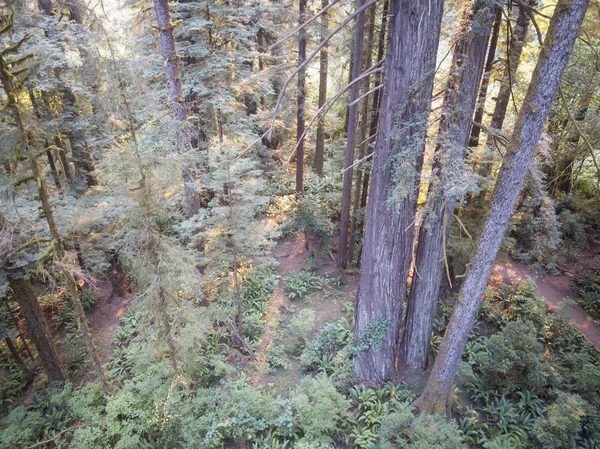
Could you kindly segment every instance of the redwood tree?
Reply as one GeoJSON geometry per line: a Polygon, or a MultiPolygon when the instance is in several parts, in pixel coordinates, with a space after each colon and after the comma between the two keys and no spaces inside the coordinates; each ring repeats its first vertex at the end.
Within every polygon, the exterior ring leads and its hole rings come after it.
{"type": "Polygon", "coordinates": [[[416,407],[425,412],[446,413],[452,387],[461,358],[475,319],[495,259],[524,180],[532,160],[551,107],[559,86],[588,6],[589,0],[559,0],[553,16],[527,93],[508,144],[492,200],[490,213],[487,217],[477,250],[472,262],[468,267],[463,284],[431,374],[423,393],[415,403],[416,407]]]}
{"type": "Polygon", "coordinates": [[[362,265],[355,309],[355,343],[361,350],[354,358],[354,367],[359,382],[381,383],[394,375],[394,361],[413,242],[415,210],[432,94],[433,81],[444,0],[391,0],[390,5],[390,26],[385,63],[386,69],[383,83],[385,91],[381,104],[379,128],[374,158],[362,253],[362,265]]]}
{"type": "MultiPolygon", "coordinates": [[[[304,141],[303,136],[305,128],[305,89],[306,71],[305,67],[301,67],[298,73],[297,106],[297,131],[296,135],[298,147],[296,153],[296,194],[300,196],[303,192],[304,153],[304,141]]],[[[304,62],[306,58],[306,42],[307,40],[305,28],[302,28],[299,33],[298,46],[298,65],[301,66],[304,62]]],[[[306,16],[307,0],[299,0],[299,17],[298,21],[300,25],[304,23],[306,16]]]]}
{"type": "MultiPolygon", "coordinates": [[[[328,44],[323,46],[320,52],[319,81],[319,90],[318,105],[319,109],[324,105],[327,99],[328,58],[328,44]]],[[[317,127],[315,152],[313,164],[313,168],[318,175],[322,175],[324,158],[325,125],[323,120],[319,120],[317,127]]],[[[325,40],[329,32],[329,22],[328,11],[321,16],[320,31],[321,42],[325,40]]],[[[328,7],[328,0],[322,0],[322,9],[328,7]]]]}
{"type": "Polygon", "coordinates": [[[485,53],[494,17],[494,4],[486,0],[475,0],[465,7],[461,23],[461,29],[455,48],[450,76],[446,88],[438,135],[436,143],[432,173],[423,223],[419,230],[415,269],[408,301],[405,327],[399,359],[413,369],[425,369],[427,365],[429,346],[438,295],[441,282],[446,236],[452,219],[455,206],[465,190],[464,181],[464,159],[485,58],[485,53]]]}

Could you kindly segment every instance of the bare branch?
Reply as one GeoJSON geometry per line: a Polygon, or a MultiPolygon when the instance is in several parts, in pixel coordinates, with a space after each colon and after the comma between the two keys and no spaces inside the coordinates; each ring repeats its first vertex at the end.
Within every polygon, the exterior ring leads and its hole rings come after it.
{"type": "Polygon", "coordinates": [[[287,35],[282,38],[267,48],[270,51],[280,45],[284,42],[288,40],[327,11],[341,0],[334,0],[316,14],[295,29],[287,35]]]}
{"type": "Polygon", "coordinates": [[[278,112],[280,108],[287,88],[292,80],[320,51],[327,44],[329,40],[349,23],[358,15],[378,1],[379,0],[370,0],[359,8],[352,14],[349,16],[324,39],[313,51],[292,73],[286,80],[282,87],[274,109],[271,123],[268,130],[269,135],[272,132],[278,112]]]}

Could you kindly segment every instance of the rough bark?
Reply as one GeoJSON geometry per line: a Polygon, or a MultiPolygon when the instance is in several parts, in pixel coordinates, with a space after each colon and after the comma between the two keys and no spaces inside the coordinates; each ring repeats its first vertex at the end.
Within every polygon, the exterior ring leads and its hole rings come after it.
{"type": "Polygon", "coordinates": [[[468,268],[452,315],[431,374],[424,391],[414,405],[423,412],[446,413],[448,400],[460,361],[471,330],[496,256],[527,172],[536,150],[536,146],[542,132],[585,14],[589,0],[559,0],[552,19],[526,96],[506,151],[491,204],[491,209],[485,223],[476,254],[468,268]]]}
{"type": "MultiPolygon", "coordinates": [[[[328,45],[325,45],[320,52],[319,85],[319,91],[318,106],[319,110],[325,104],[327,97],[328,58],[328,45]]],[[[324,120],[319,120],[317,127],[315,152],[313,166],[316,173],[321,176],[323,171],[324,155],[325,127],[324,120]]],[[[329,13],[327,12],[321,16],[320,33],[321,41],[324,41],[329,33],[329,13]]],[[[322,9],[328,6],[328,0],[322,0],[322,9]]]]}
{"type": "MultiPolygon", "coordinates": [[[[474,121],[478,123],[482,123],[485,111],[485,105],[487,97],[489,84],[491,73],[495,59],[495,55],[498,41],[500,28],[502,21],[502,9],[498,4],[495,9],[496,13],[492,30],[492,34],[490,40],[487,59],[485,64],[484,73],[479,93],[478,103],[474,118],[474,121]]],[[[481,128],[477,126],[472,126],[469,144],[469,148],[477,148],[479,141],[481,130],[481,128]]]]}
{"type": "MultiPolygon", "coordinates": [[[[359,105],[356,101],[359,95],[359,91],[360,83],[354,83],[350,89],[348,113],[348,126],[345,153],[341,210],[339,239],[338,250],[338,264],[341,269],[347,267],[349,229],[351,208],[353,168],[357,130],[358,110],[359,105]]],[[[351,81],[355,80],[359,76],[362,65],[362,50],[365,20],[365,15],[363,11],[356,18],[351,75],[351,81]]],[[[358,0],[357,5],[357,9],[364,5],[365,0],[358,0]]]]}
{"type": "MultiPolygon", "coordinates": [[[[168,98],[175,120],[178,124],[177,137],[178,148],[182,154],[192,150],[190,130],[187,122],[188,116],[182,89],[182,80],[176,48],[168,0],[154,0],[154,7],[157,19],[162,54],[165,61],[164,65],[167,84],[168,98]]],[[[191,166],[186,166],[183,170],[183,179],[188,217],[195,215],[201,207],[201,197],[196,187],[198,174],[197,170],[191,166]]]]}
{"type": "MultiPolygon", "coordinates": [[[[305,128],[305,88],[306,72],[305,68],[301,68],[298,74],[297,103],[297,128],[296,139],[297,143],[296,160],[296,195],[301,196],[304,190],[303,184],[304,160],[304,139],[302,138],[305,128]]],[[[299,66],[306,60],[306,43],[307,37],[304,27],[299,33],[298,48],[298,64],[299,66]]],[[[307,0],[299,0],[299,25],[303,24],[306,19],[307,0]]]]}
{"type": "Polygon", "coordinates": [[[425,369],[427,365],[432,327],[442,276],[446,236],[451,222],[455,206],[460,197],[452,195],[453,187],[460,189],[459,183],[463,182],[465,154],[469,140],[469,134],[484,64],[486,48],[494,18],[494,5],[486,0],[474,0],[467,5],[461,21],[461,29],[455,48],[450,76],[446,88],[438,135],[435,148],[433,166],[424,219],[419,232],[414,274],[407,306],[406,321],[400,353],[400,362],[415,370],[425,369]]]}
{"type": "Polygon", "coordinates": [[[53,342],[47,325],[44,319],[35,294],[30,283],[26,278],[10,274],[8,276],[10,286],[20,307],[20,310],[24,317],[32,340],[38,351],[39,358],[45,373],[50,381],[58,381],[63,382],[67,380],[67,376],[59,357],[53,342]]]}
{"type": "Polygon", "coordinates": [[[372,172],[372,182],[369,192],[362,255],[362,265],[356,303],[354,343],[358,345],[368,332],[368,326],[379,322],[387,325],[382,339],[359,353],[354,359],[354,367],[359,382],[378,383],[392,378],[394,374],[394,362],[414,236],[413,225],[429,115],[443,4],[443,0],[391,0],[390,5],[390,23],[383,85],[386,93],[382,98],[379,127],[372,172]]]}

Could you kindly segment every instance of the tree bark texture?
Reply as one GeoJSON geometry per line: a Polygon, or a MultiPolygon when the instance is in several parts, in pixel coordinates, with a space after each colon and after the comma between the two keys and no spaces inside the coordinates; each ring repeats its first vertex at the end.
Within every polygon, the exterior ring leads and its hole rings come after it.
{"type": "Polygon", "coordinates": [[[414,405],[423,412],[445,413],[452,387],[461,358],[470,333],[496,256],[527,172],[534,155],[540,137],[583,20],[589,0],[560,0],[556,7],[526,96],[505,154],[492,201],[490,212],[486,220],[476,253],[472,262],[468,267],[463,284],[431,374],[425,389],[414,405]]]}
{"type": "MultiPolygon", "coordinates": [[[[345,152],[342,199],[341,206],[340,228],[338,250],[338,264],[341,269],[347,266],[349,228],[352,196],[352,188],[353,168],[357,130],[358,112],[359,104],[355,102],[359,96],[360,83],[354,83],[350,89],[348,113],[348,127],[345,152]]],[[[363,11],[356,18],[351,77],[351,82],[360,76],[362,64],[363,42],[365,19],[365,15],[363,11]]],[[[365,0],[357,0],[357,9],[364,5],[365,0]]]]}
{"type": "Polygon", "coordinates": [[[415,267],[407,308],[407,312],[402,344],[400,350],[400,362],[415,370],[425,369],[428,361],[429,345],[445,259],[445,243],[455,206],[461,199],[460,194],[452,194],[455,189],[461,191],[465,169],[464,161],[486,53],[486,48],[495,14],[494,7],[488,0],[473,0],[466,8],[461,21],[461,30],[455,46],[450,76],[446,88],[438,135],[434,152],[434,159],[423,223],[419,230],[415,267]]]}
{"type": "MultiPolygon", "coordinates": [[[[297,128],[296,139],[298,146],[296,153],[296,193],[299,197],[304,191],[303,183],[304,163],[304,139],[302,138],[305,128],[305,91],[306,71],[303,67],[298,73],[297,104],[297,128]]],[[[299,33],[298,48],[298,65],[302,64],[306,58],[306,45],[307,37],[304,27],[299,33]]],[[[307,0],[299,0],[299,14],[298,19],[299,25],[303,24],[306,19],[307,0]]]]}
{"type": "Polygon", "coordinates": [[[413,244],[415,211],[432,95],[433,81],[444,0],[390,0],[390,23],[383,85],[386,93],[382,98],[379,127],[372,172],[372,181],[368,198],[365,233],[363,242],[360,278],[355,309],[355,325],[354,341],[357,346],[368,336],[369,328],[378,322],[387,324],[383,338],[356,355],[353,362],[358,381],[364,383],[380,383],[393,377],[398,336],[413,244]]]}
{"type": "MultiPolygon", "coordinates": [[[[320,109],[325,103],[327,99],[328,63],[328,45],[324,45],[320,52],[319,81],[319,87],[318,108],[320,109]]],[[[317,127],[315,152],[313,166],[316,173],[321,176],[323,172],[324,156],[325,124],[323,120],[319,120],[317,127]]],[[[320,31],[320,35],[321,41],[324,41],[329,33],[329,13],[327,12],[321,16],[320,31]]],[[[328,6],[328,0],[322,0],[322,9],[328,6]]]]}
{"type": "Polygon", "coordinates": [[[42,366],[50,381],[58,381],[63,382],[67,380],[67,376],[60,360],[52,339],[47,325],[44,319],[35,294],[29,281],[25,278],[9,274],[8,278],[10,286],[20,307],[20,310],[24,317],[31,337],[37,349],[42,366]]]}

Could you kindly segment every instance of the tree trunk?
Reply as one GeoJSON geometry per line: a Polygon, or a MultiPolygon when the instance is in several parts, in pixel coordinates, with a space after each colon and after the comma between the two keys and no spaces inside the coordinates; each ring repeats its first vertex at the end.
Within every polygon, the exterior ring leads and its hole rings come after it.
{"type": "MultiPolygon", "coordinates": [[[[328,45],[324,45],[320,52],[319,90],[318,106],[319,110],[326,102],[327,96],[328,58],[328,45]]],[[[313,167],[316,173],[321,177],[323,172],[324,154],[325,125],[323,120],[319,120],[317,127],[315,154],[313,163],[313,167]]],[[[324,41],[329,33],[329,13],[327,12],[321,16],[321,24],[320,35],[321,41],[324,41]]],[[[322,0],[322,9],[328,6],[328,0],[322,0]]]]}
{"type": "MultiPolygon", "coordinates": [[[[485,64],[484,73],[480,88],[477,108],[475,113],[474,120],[477,123],[482,123],[485,111],[485,105],[487,97],[490,78],[493,67],[501,23],[502,23],[502,9],[498,4],[495,9],[496,11],[496,15],[492,29],[492,34],[490,40],[487,59],[485,64]]],[[[479,139],[481,131],[481,128],[473,125],[471,128],[471,133],[469,143],[469,148],[477,148],[479,144],[479,139]]]]}
{"type": "MultiPolygon", "coordinates": [[[[363,221],[360,215],[360,210],[363,181],[363,168],[359,164],[356,169],[356,174],[351,219],[350,229],[348,241],[348,254],[347,259],[348,263],[352,264],[355,256],[356,240],[356,231],[363,221]]],[[[372,47],[374,32],[376,5],[365,11],[368,17],[367,26],[367,38],[363,46],[363,50],[365,54],[363,57],[364,61],[363,65],[364,70],[368,70],[372,64],[372,47]]],[[[362,100],[362,108],[360,116],[359,149],[358,160],[361,160],[366,156],[369,109],[370,104],[368,96],[362,100]]],[[[360,93],[362,95],[366,94],[370,89],[370,77],[366,77],[362,82],[363,87],[360,93]]]]}
{"type": "Polygon", "coordinates": [[[25,363],[21,357],[11,338],[8,336],[4,338],[4,339],[7,346],[13,358],[19,367],[25,379],[31,380],[31,374],[25,363]]]}
{"type": "MultiPolygon", "coordinates": [[[[177,135],[177,141],[180,153],[185,153],[192,150],[190,129],[187,123],[188,116],[182,89],[182,78],[175,43],[168,0],[154,0],[154,7],[157,18],[162,54],[165,61],[165,71],[167,83],[168,97],[174,118],[179,124],[177,135]]],[[[188,217],[195,215],[201,207],[201,199],[196,187],[198,174],[196,169],[190,165],[183,169],[183,179],[188,217]]]]}
{"type": "Polygon", "coordinates": [[[455,46],[451,72],[446,88],[435,152],[425,214],[419,233],[414,275],[408,302],[405,328],[400,353],[400,362],[415,370],[426,369],[432,328],[441,281],[446,239],[456,203],[462,198],[449,194],[463,182],[465,168],[464,160],[486,53],[486,48],[494,18],[493,6],[486,0],[474,0],[465,10],[462,20],[462,28],[455,46]]]}
{"type": "MultiPolygon", "coordinates": [[[[512,31],[507,56],[507,60],[502,78],[500,89],[497,97],[490,126],[492,129],[501,130],[506,116],[512,92],[512,87],[520,62],[521,56],[528,30],[530,19],[524,8],[519,6],[519,15],[515,26],[512,31]]],[[[478,174],[484,179],[488,179],[491,175],[493,163],[494,147],[493,138],[487,135],[485,149],[479,164],[478,174]]],[[[486,191],[484,188],[479,196],[478,203],[481,204],[485,197],[486,191]]],[[[529,5],[535,4],[537,0],[528,0],[529,5]]]]}
{"type": "MultiPolygon", "coordinates": [[[[306,69],[302,68],[298,73],[297,106],[297,130],[296,139],[298,146],[296,154],[296,193],[298,196],[302,195],[304,190],[303,183],[304,161],[304,139],[302,138],[305,128],[305,89],[306,69]]],[[[298,65],[302,64],[306,58],[306,41],[307,39],[304,27],[299,33],[298,48],[298,65]]],[[[307,0],[299,0],[299,25],[303,24],[306,19],[307,0]]]]}
{"type": "MultiPolygon", "coordinates": [[[[373,94],[372,112],[369,133],[369,144],[368,148],[374,148],[376,143],[375,138],[378,128],[380,107],[383,89],[378,89],[373,94]]],[[[382,15],[381,24],[379,32],[378,43],[377,61],[381,61],[384,57],[387,28],[388,13],[389,7],[389,0],[385,0],[382,10],[382,15]]],[[[367,203],[368,194],[371,171],[371,164],[368,164],[368,169],[364,171],[364,175],[362,189],[360,205],[361,209],[365,210],[367,203]]],[[[374,88],[380,86],[382,82],[382,74],[379,72],[375,74],[374,88]]],[[[361,266],[362,251],[359,250],[357,260],[357,267],[361,266]]],[[[365,221],[363,217],[359,231],[362,236],[365,221]]]]}
{"type": "Polygon", "coordinates": [[[447,411],[448,400],[460,361],[471,330],[495,259],[527,172],[536,150],[536,146],[542,132],[586,11],[589,0],[559,0],[552,19],[526,96],[505,154],[503,163],[495,189],[490,212],[485,223],[473,261],[468,267],[463,284],[431,374],[424,391],[414,405],[423,412],[443,413],[447,411]]]}
{"type": "Polygon", "coordinates": [[[54,345],[47,325],[44,319],[36,297],[30,283],[26,278],[15,275],[9,274],[7,275],[10,286],[13,291],[15,298],[26,321],[28,330],[35,345],[43,368],[48,377],[49,381],[58,381],[63,382],[67,380],[67,376],[54,345]]]}
{"type": "Polygon", "coordinates": [[[396,349],[413,243],[415,211],[432,95],[433,81],[444,0],[390,0],[390,23],[383,85],[386,93],[382,98],[379,127],[372,172],[372,183],[369,192],[362,256],[362,265],[355,310],[355,323],[354,342],[358,346],[378,322],[386,327],[382,340],[361,351],[354,359],[354,367],[359,382],[380,383],[393,377],[396,349]]]}
{"type": "MultiPolygon", "coordinates": [[[[357,130],[358,108],[359,104],[355,102],[359,95],[359,91],[360,83],[354,83],[350,89],[348,113],[348,127],[345,154],[343,180],[343,184],[338,252],[338,264],[341,269],[347,267],[348,245],[348,240],[352,194],[352,183],[353,171],[352,166],[354,162],[355,145],[357,130]]],[[[351,77],[351,81],[355,80],[360,75],[361,69],[362,52],[365,18],[364,12],[361,12],[356,18],[352,65],[351,77]]],[[[357,0],[357,9],[364,5],[365,0],[357,0]]]]}

